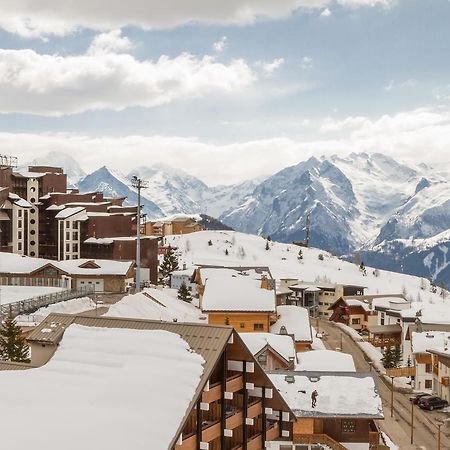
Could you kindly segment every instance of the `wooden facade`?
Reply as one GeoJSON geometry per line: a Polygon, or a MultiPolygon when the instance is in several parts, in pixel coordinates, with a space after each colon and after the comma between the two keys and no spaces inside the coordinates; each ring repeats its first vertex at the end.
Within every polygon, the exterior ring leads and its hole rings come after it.
{"type": "Polygon", "coordinates": [[[270,332],[270,327],[275,318],[273,313],[264,312],[258,313],[241,311],[243,312],[208,312],[208,323],[212,325],[229,325],[239,332],[270,332]]]}

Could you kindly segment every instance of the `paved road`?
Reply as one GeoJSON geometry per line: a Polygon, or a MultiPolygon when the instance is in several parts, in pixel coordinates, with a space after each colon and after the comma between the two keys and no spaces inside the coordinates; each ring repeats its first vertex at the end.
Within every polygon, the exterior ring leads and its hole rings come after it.
{"type": "MultiPolygon", "coordinates": [[[[379,376],[379,388],[386,420],[380,422],[380,428],[389,435],[402,450],[437,450],[437,438],[438,430],[435,424],[447,418],[447,414],[435,411],[431,412],[422,410],[414,405],[414,445],[410,443],[411,419],[411,403],[408,399],[409,395],[394,391],[394,417],[390,418],[391,391],[389,386],[379,376]]],[[[340,347],[342,334],[342,351],[352,354],[358,372],[370,372],[370,367],[358,345],[348,336],[330,322],[321,320],[319,324],[320,331],[324,331],[328,334],[323,340],[328,349],[335,350],[340,347]]],[[[441,429],[441,450],[450,450],[450,427],[444,425],[441,429]]],[[[314,319],[312,324],[317,327],[314,319]]]]}

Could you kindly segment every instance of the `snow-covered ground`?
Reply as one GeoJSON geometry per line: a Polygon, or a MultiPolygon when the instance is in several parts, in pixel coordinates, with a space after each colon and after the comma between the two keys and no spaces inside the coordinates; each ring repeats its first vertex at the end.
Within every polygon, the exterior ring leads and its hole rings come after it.
{"type": "Polygon", "coordinates": [[[17,324],[21,326],[36,326],[41,322],[51,313],[77,314],[80,313],[95,309],[96,305],[89,297],[82,297],[57,303],[41,308],[32,314],[20,315],[16,317],[17,324]]]}
{"type": "Polygon", "coordinates": [[[31,448],[46,450],[75,450],[97,448],[106,448],[110,450],[167,450],[193,397],[203,371],[203,358],[191,350],[188,345],[179,335],[159,330],[137,330],[83,327],[79,325],[71,325],[65,332],[64,337],[51,361],[41,368],[21,371],[0,371],[1,397],[0,422],[7,433],[2,433],[2,447],[12,450],[20,450],[31,448]]]}
{"type": "Polygon", "coordinates": [[[0,305],[8,304],[38,296],[59,292],[65,290],[57,287],[49,287],[27,286],[16,286],[2,285],[0,288],[0,305]]]}
{"type": "Polygon", "coordinates": [[[440,312],[440,319],[450,322],[450,298],[444,300],[438,293],[432,293],[426,281],[418,277],[366,267],[367,276],[361,272],[358,265],[342,260],[322,250],[314,248],[302,248],[303,259],[299,260],[298,255],[300,248],[294,245],[275,242],[269,242],[270,250],[266,250],[266,242],[263,237],[230,231],[202,231],[186,235],[167,236],[167,243],[176,247],[181,267],[184,263],[188,267],[193,267],[198,264],[232,266],[268,266],[275,279],[292,278],[304,281],[315,281],[366,286],[365,294],[398,294],[405,293],[407,298],[411,300],[413,308],[422,309],[428,304],[443,305],[448,313],[444,315],[440,312]],[[319,254],[323,254],[323,260],[319,259],[319,254]],[[213,245],[207,245],[210,240],[213,245]]]}
{"type": "Polygon", "coordinates": [[[359,266],[342,260],[322,250],[314,248],[302,248],[303,259],[298,260],[299,246],[274,242],[270,242],[270,249],[265,251],[266,241],[259,236],[230,231],[203,231],[186,235],[166,236],[167,243],[176,247],[181,267],[184,263],[189,267],[199,264],[233,266],[268,266],[275,279],[292,278],[304,281],[316,281],[366,286],[365,294],[392,294],[405,292],[407,297],[414,301],[420,298],[422,305],[428,303],[442,303],[446,301],[437,293],[433,293],[427,288],[423,289],[425,282],[421,278],[399,273],[377,270],[367,267],[367,277],[359,270],[359,266]],[[319,260],[320,253],[324,256],[323,260],[319,260]],[[207,244],[211,239],[212,245],[207,244]],[[227,249],[228,255],[224,254],[227,249]]]}

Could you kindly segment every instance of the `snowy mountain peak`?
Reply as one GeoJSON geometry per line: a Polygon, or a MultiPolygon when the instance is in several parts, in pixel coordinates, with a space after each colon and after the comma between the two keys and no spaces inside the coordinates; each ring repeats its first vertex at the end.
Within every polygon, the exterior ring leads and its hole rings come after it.
{"type": "Polygon", "coordinates": [[[50,151],[44,156],[35,158],[31,161],[20,168],[26,168],[32,165],[40,165],[47,166],[49,165],[57,167],[62,167],[67,175],[68,179],[68,184],[71,186],[75,186],[78,182],[80,180],[86,176],[86,174],[77,161],[71,156],[63,152],[57,151],[50,151]]]}

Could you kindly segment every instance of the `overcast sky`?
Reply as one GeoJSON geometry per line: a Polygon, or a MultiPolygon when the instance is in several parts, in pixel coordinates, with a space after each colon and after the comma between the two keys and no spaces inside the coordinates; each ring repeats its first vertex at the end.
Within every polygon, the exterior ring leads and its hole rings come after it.
{"type": "Polygon", "coordinates": [[[386,153],[399,159],[450,168],[450,2],[446,0],[187,0],[38,0],[0,1],[0,153],[18,156],[22,162],[56,149],[76,156],[85,171],[105,165],[127,172],[134,167],[162,161],[190,172],[210,184],[231,183],[268,174],[313,155],[344,154],[361,151],[386,153]]]}

